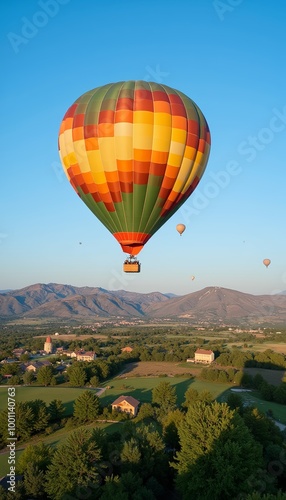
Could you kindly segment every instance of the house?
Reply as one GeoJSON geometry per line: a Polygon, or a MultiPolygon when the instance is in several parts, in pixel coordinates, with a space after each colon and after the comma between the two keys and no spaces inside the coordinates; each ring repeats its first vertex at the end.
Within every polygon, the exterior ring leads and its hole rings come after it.
{"type": "Polygon", "coordinates": [[[42,360],[38,361],[35,361],[27,365],[25,365],[25,370],[31,371],[35,373],[38,370],[42,367],[45,366],[52,366],[51,362],[50,362],[47,360],[42,360]]]}
{"type": "Polygon", "coordinates": [[[213,362],[215,358],[214,353],[212,350],[198,349],[197,349],[195,353],[195,362],[209,364],[213,362]]]}
{"type": "Polygon", "coordinates": [[[26,354],[29,352],[27,351],[23,348],[17,348],[12,351],[15,357],[16,356],[18,359],[21,355],[26,354]]]}
{"type": "Polygon", "coordinates": [[[125,396],[123,395],[119,397],[112,403],[112,410],[115,410],[120,412],[124,412],[132,415],[135,416],[137,415],[140,402],[136,399],[131,396],[125,396]]]}
{"type": "Polygon", "coordinates": [[[63,352],[62,353],[67,356],[71,358],[77,358],[77,353],[74,351],[69,351],[63,350],[63,352]]]}
{"type": "Polygon", "coordinates": [[[130,353],[133,351],[133,348],[129,346],[125,347],[121,349],[122,354],[123,352],[130,353]]]}
{"type": "Polygon", "coordinates": [[[95,352],[91,351],[80,351],[82,352],[78,352],[76,356],[77,361],[91,361],[95,360],[96,356],[95,352]]]}

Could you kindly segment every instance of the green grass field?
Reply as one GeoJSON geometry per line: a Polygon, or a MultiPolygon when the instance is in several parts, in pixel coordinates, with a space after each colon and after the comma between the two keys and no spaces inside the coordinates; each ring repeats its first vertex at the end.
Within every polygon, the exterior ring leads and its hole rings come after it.
{"type": "MultiPolygon", "coordinates": [[[[273,418],[286,426],[286,405],[278,404],[279,403],[270,402],[263,400],[259,397],[259,393],[256,391],[251,392],[244,392],[238,393],[242,398],[248,405],[252,405],[258,408],[262,413],[266,414],[267,410],[272,410],[273,414],[273,418]]],[[[230,389],[224,393],[221,397],[217,399],[220,401],[225,401],[230,393],[231,393],[230,389]]]]}
{"type": "Polygon", "coordinates": [[[184,401],[184,394],[190,386],[200,392],[207,389],[216,398],[230,388],[231,384],[223,384],[207,382],[184,377],[138,377],[134,378],[130,377],[125,379],[114,379],[104,386],[108,385],[112,388],[106,390],[101,397],[102,403],[105,405],[111,404],[113,400],[122,395],[131,395],[143,403],[152,401],[152,391],[160,382],[165,381],[169,382],[173,386],[175,386],[179,405],[184,401]]]}
{"type": "MultiPolygon", "coordinates": [[[[176,388],[178,404],[181,404],[184,400],[184,394],[190,385],[194,388],[199,391],[207,390],[212,393],[214,398],[216,398],[229,388],[231,384],[223,384],[207,382],[184,377],[141,377],[131,378],[125,379],[114,379],[103,384],[103,388],[109,386],[112,388],[106,390],[100,398],[103,405],[108,405],[120,395],[131,395],[142,402],[152,402],[152,390],[162,381],[166,381],[176,388]]],[[[62,401],[66,409],[66,415],[71,415],[73,408],[73,401],[87,388],[74,388],[57,386],[55,387],[26,387],[20,386],[16,388],[16,400],[21,402],[39,399],[43,400],[48,404],[54,399],[58,399],[62,401]]],[[[6,387],[0,387],[0,411],[7,408],[8,386],[6,387]]]]}
{"type": "MultiPolygon", "coordinates": [[[[16,402],[23,402],[32,400],[39,399],[43,400],[48,405],[53,399],[57,399],[61,400],[65,407],[65,414],[68,415],[72,414],[74,400],[86,389],[82,388],[76,388],[56,386],[57,387],[35,387],[31,386],[27,387],[20,386],[15,388],[16,392],[16,402]]],[[[0,411],[7,408],[8,386],[6,387],[0,387],[0,411]]]]}

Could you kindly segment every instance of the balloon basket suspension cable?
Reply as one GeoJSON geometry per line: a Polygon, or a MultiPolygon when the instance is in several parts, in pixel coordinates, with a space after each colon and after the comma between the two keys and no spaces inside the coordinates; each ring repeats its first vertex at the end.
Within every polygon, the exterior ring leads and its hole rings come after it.
{"type": "Polygon", "coordinates": [[[126,259],[123,264],[123,271],[129,273],[139,273],[140,271],[141,265],[134,255],[130,255],[129,258],[126,259]]]}

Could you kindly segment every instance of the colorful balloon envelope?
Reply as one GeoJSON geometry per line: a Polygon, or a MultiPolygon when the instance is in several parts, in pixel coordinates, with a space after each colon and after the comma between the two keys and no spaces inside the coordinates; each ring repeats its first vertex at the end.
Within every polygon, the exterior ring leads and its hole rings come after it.
{"type": "Polygon", "coordinates": [[[177,224],[176,229],[179,233],[181,236],[184,231],[185,231],[186,227],[185,225],[180,223],[181,224],[177,224]]]}
{"type": "Polygon", "coordinates": [[[71,184],[82,200],[119,242],[123,251],[134,256],[138,254],[149,239],[181,206],[193,192],[197,186],[205,170],[210,150],[210,134],[208,125],[201,111],[193,101],[181,92],[161,84],[142,81],[127,81],[108,84],[94,89],[80,96],[67,111],[62,121],[59,134],[59,154],[66,174],[71,184]]]}
{"type": "Polygon", "coordinates": [[[267,267],[270,265],[271,261],[270,259],[264,259],[263,262],[263,264],[267,267]]]}

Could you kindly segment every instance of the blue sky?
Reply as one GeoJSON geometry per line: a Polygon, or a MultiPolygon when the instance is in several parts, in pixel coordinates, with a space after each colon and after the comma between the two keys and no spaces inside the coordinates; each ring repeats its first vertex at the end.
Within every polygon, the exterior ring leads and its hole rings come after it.
{"type": "Polygon", "coordinates": [[[286,34],[285,29],[286,5],[283,0],[275,2],[248,0],[143,0],[129,0],[98,2],[90,0],[11,0],[1,3],[0,23],[2,68],[1,85],[1,128],[2,134],[0,214],[0,289],[21,288],[31,284],[52,282],[144,292],[158,291],[185,294],[210,286],[219,286],[255,294],[272,294],[286,289],[286,254],[285,205],[286,167],[285,156],[286,123],[285,58],[286,34]],[[142,273],[129,275],[122,272],[124,256],[119,245],[75,194],[61,168],[57,147],[57,139],[60,123],[68,107],[84,92],[104,84],[122,80],[147,80],[165,84],[183,92],[196,102],[203,112],[210,126],[212,145],[208,166],[197,189],[184,205],[149,241],[139,255],[142,273]],[[177,223],[187,224],[186,232],[180,237],[175,229],[177,223]],[[271,264],[267,270],[262,263],[263,258],[271,258],[271,264]]]}

